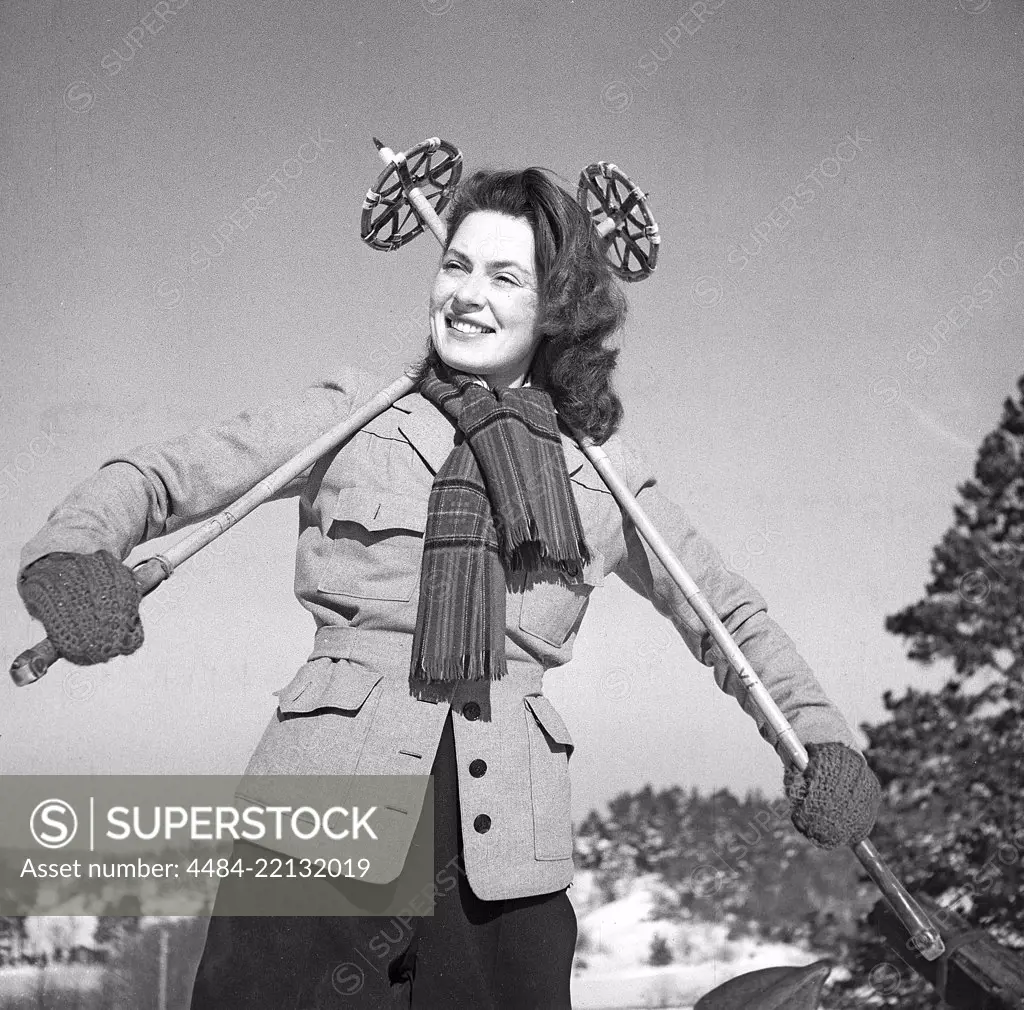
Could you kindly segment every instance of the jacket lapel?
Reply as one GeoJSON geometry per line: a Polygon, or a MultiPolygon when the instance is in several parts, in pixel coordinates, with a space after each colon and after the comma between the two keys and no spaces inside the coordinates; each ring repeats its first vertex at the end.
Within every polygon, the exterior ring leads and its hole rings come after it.
{"type": "Polygon", "coordinates": [[[397,429],[418,454],[431,473],[435,475],[447,459],[455,443],[456,427],[445,414],[416,392],[397,401],[394,409],[402,412],[397,421],[397,429]]]}
{"type": "MultiPolygon", "coordinates": [[[[454,424],[445,414],[417,392],[399,399],[392,408],[379,417],[382,422],[398,432],[415,450],[431,473],[435,475],[447,459],[455,443],[456,428],[454,424]]],[[[571,437],[562,431],[561,438],[569,477],[593,470],[582,451],[571,437]]],[[[603,488],[600,478],[594,473],[595,480],[603,488]]]]}

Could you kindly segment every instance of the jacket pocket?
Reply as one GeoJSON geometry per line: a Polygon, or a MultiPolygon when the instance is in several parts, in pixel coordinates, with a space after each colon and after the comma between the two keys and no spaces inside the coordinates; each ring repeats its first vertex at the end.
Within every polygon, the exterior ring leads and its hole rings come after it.
{"type": "Polygon", "coordinates": [[[604,556],[595,551],[590,562],[585,568],[580,583],[572,584],[552,573],[546,574],[544,579],[534,581],[525,587],[522,597],[519,626],[524,631],[556,648],[561,647],[575,627],[589,598],[590,592],[604,582],[604,556]]]}
{"type": "Polygon", "coordinates": [[[549,700],[541,695],[527,696],[524,700],[530,748],[530,775],[534,825],[535,855],[538,860],[571,859],[573,846],[571,819],[571,792],[568,763],[573,747],[572,740],[561,718],[549,700]]]}
{"type": "Polygon", "coordinates": [[[343,714],[354,715],[362,709],[371,693],[384,676],[381,672],[324,657],[305,663],[286,687],[277,692],[279,710],[284,717],[308,714],[323,709],[339,710],[343,714]]]}
{"type": "MultiPolygon", "coordinates": [[[[323,657],[305,663],[289,683],[277,692],[278,708],[268,725],[244,773],[248,778],[272,775],[354,775],[384,690],[383,674],[346,661],[323,657]]],[[[248,782],[246,795],[258,799],[264,795],[258,783],[248,782]]]]}
{"type": "Polygon", "coordinates": [[[423,534],[426,520],[425,503],[420,499],[371,488],[347,487],[339,490],[328,535],[332,542],[317,586],[320,592],[354,598],[409,602],[418,584],[423,550],[423,534]]]}

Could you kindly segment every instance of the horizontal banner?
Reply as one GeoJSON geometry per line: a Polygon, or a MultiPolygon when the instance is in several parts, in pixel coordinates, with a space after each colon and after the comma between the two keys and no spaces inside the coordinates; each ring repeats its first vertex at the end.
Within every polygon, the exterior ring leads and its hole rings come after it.
{"type": "Polygon", "coordinates": [[[421,776],[0,776],[0,915],[233,915],[252,916],[429,915],[433,913],[433,778],[421,776]]]}

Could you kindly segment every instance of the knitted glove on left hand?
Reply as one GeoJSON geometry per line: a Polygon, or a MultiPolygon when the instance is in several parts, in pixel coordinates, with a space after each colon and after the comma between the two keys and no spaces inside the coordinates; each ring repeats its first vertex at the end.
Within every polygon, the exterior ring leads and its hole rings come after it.
{"type": "Polygon", "coordinates": [[[881,797],[881,786],[861,754],[840,743],[807,744],[809,764],[802,773],[791,766],[786,770],[784,779],[786,795],[792,803],[791,818],[796,828],[818,846],[826,849],[855,844],[868,836],[876,820],[881,797]]]}

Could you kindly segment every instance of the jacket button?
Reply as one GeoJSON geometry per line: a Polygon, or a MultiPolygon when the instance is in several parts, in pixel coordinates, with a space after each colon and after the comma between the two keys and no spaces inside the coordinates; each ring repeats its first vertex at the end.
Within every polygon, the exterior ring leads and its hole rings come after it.
{"type": "Polygon", "coordinates": [[[487,767],[486,762],[481,759],[475,759],[470,763],[469,768],[470,775],[475,778],[481,777],[486,773],[487,767]]]}
{"type": "Polygon", "coordinates": [[[473,826],[476,831],[481,834],[485,833],[491,828],[491,820],[489,816],[485,814],[481,814],[474,819],[473,826]]]}
{"type": "Polygon", "coordinates": [[[462,713],[467,720],[472,721],[479,719],[481,712],[479,704],[474,701],[470,701],[463,706],[462,713]]]}

